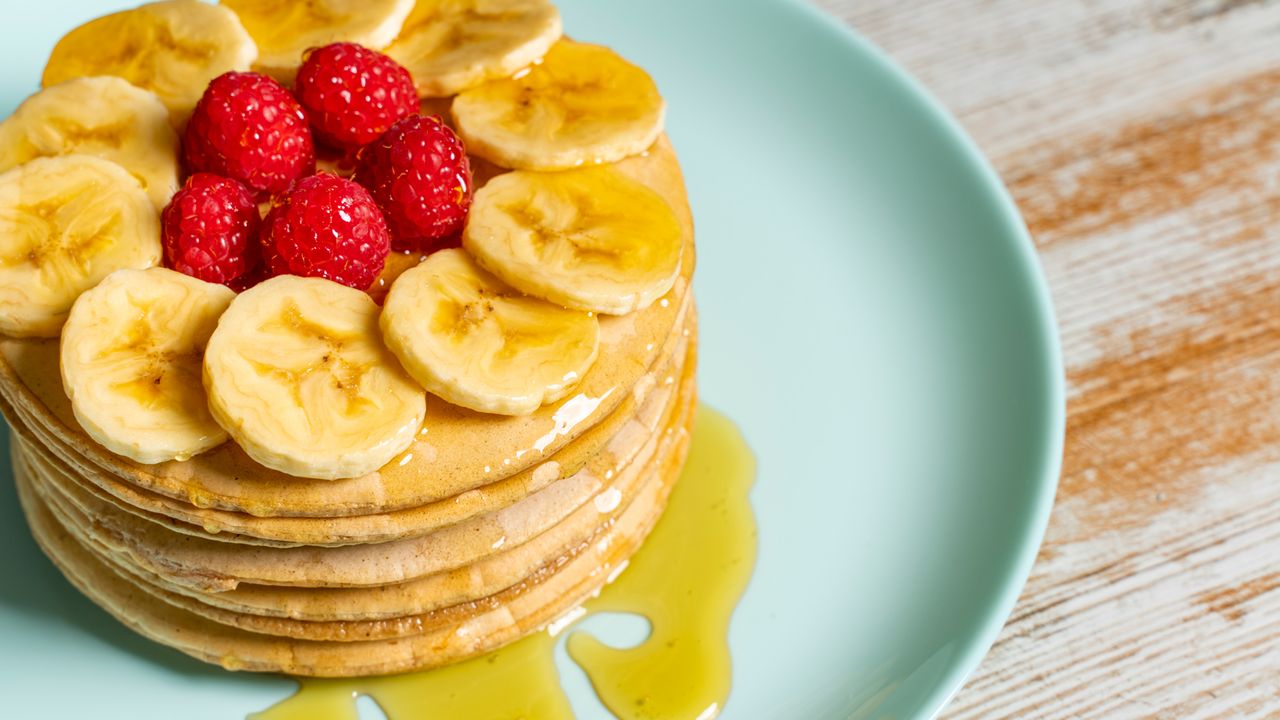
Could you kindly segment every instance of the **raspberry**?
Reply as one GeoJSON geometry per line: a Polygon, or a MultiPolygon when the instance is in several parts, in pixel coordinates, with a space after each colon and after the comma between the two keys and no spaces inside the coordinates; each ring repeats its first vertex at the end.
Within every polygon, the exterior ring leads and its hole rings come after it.
{"type": "Polygon", "coordinates": [[[315,151],[305,112],[289,92],[275,80],[260,74],[248,72],[228,72],[214,79],[205,90],[188,123],[183,140],[184,157],[190,172],[211,172],[236,179],[257,192],[275,194],[285,191],[293,181],[314,171],[315,151]]]}
{"type": "Polygon", "coordinates": [[[317,140],[339,149],[354,150],[377,139],[397,120],[417,112],[419,101],[412,77],[406,69],[387,56],[353,43],[335,43],[308,52],[296,76],[295,89],[298,99],[306,110],[317,140]]]}
{"type": "Polygon", "coordinates": [[[362,290],[369,288],[383,269],[390,246],[389,234],[381,212],[364,188],[353,182],[328,173],[320,173],[298,181],[291,191],[276,201],[264,220],[262,239],[264,259],[271,275],[292,274],[302,276],[321,277],[362,290]]]}
{"type": "Polygon", "coordinates": [[[162,212],[162,235],[166,261],[170,268],[204,281],[223,284],[236,288],[254,269],[258,257],[257,236],[260,220],[258,207],[251,192],[239,182],[208,173],[198,173],[191,176],[162,212]]]}
{"type": "Polygon", "coordinates": [[[354,179],[366,187],[385,214],[397,249],[432,250],[449,241],[462,230],[472,198],[470,162],[459,137],[437,116],[411,116],[398,121],[380,138],[361,151],[354,179]]]}

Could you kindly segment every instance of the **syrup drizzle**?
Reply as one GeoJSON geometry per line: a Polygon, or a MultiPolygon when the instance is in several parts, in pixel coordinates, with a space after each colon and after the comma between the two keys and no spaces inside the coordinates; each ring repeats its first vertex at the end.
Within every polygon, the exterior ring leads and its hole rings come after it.
{"type": "MultiPolygon", "coordinates": [[[[729,695],[732,671],[727,634],[731,615],[752,574],[756,552],[756,525],[747,497],[755,475],[754,458],[735,425],[723,415],[701,405],[694,430],[689,457],[662,519],[622,575],[573,618],[573,623],[595,612],[635,613],[650,620],[649,638],[633,648],[611,648],[584,632],[572,632],[567,643],[571,658],[584,669],[601,701],[621,720],[707,720],[718,715],[729,695]]],[[[356,697],[370,696],[391,720],[449,720],[477,718],[488,720],[572,720],[573,712],[560,684],[553,653],[558,637],[545,630],[485,656],[435,670],[385,677],[338,680],[302,679],[300,692],[265,711],[251,716],[251,720],[357,720],[356,697]]]]}

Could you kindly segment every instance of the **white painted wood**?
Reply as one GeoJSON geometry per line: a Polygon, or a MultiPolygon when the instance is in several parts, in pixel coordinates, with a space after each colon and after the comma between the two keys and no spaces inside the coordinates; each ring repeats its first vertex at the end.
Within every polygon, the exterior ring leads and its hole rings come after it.
{"type": "Polygon", "coordinates": [[[1257,0],[932,0],[816,0],[897,58],[948,105],[995,163],[1029,222],[1055,296],[1068,369],[1069,428],[1063,480],[1043,551],[1013,615],[988,657],[945,712],[947,718],[1280,718],[1280,3],[1257,0]]]}

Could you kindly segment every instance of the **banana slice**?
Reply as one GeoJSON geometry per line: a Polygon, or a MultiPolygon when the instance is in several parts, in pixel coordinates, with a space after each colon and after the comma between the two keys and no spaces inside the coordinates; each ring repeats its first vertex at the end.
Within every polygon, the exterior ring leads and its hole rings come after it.
{"type": "Polygon", "coordinates": [[[422,96],[449,96],[487,81],[510,76],[541,58],[562,35],[562,22],[558,11],[549,0],[419,0],[406,21],[400,35],[386,50],[387,54],[409,70],[422,96]]]}
{"type": "Polygon", "coordinates": [[[258,45],[259,55],[256,68],[283,81],[291,81],[306,50],[336,42],[353,42],[375,49],[385,48],[396,38],[414,5],[414,0],[308,0],[301,2],[274,0],[222,0],[222,4],[235,12],[258,45]]]}
{"type": "Polygon", "coordinates": [[[481,412],[515,415],[527,414],[566,395],[594,362],[598,348],[599,325],[597,317],[524,296],[481,269],[461,248],[438,251],[396,279],[386,299],[380,322],[384,340],[411,375],[428,390],[451,403],[481,412]]]}
{"type": "Polygon", "coordinates": [[[8,170],[34,158],[80,153],[98,156],[120,165],[140,181],[158,210],[162,210],[178,187],[178,137],[170,124],[168,110],[155,94],[136,87],[117,76],[81,77],[46,88],[24,101],[11,117],[0,123],[0,171],[8,170]]]}
{"type": "Polygon", "coordinates": [[[73,154],[50,158],[38,158],[0,175],[0,333],[16,337],[57,337],[76,298],[114,271],[126,268],[145,268],[158,264],[161,257],[159,214],[138,181],[120,166],[94,156],[73,154]]]}
{"type": "Polygon", "coordinates": [[[663,129],[665,103],[649,75],[608,48],[562,40],[549,50],[541,63],[512,78],[491,82],[459,94],[451,108],[460,134],[472,152],[505,167],[534,170],[563,170],[587,164],[613,162],[645,151],[656,139],[663,129]]]}
{"type": "Polygon", "coordinates": [[[377,305],[364,293],[324,279],[280,275],[239,295],[223,316],[208,345],[204,361],[204,382],[213,416],[253,459],[268,467],[299,477],[334,479],[357,477],[377,470],[410,445],[424,418],[425,395],[380,342],[377,305]]]}
{"type": "Polygon", "coordinates": [[[187,459],[223,443],[228,435],[211,417],[201,379],[202,353],[219,318],[236,295],[230,289],[163,268],[155,267],[144,270],[121,270],[111,274],[96,287],[82,294],[74,305],[62,334],[60,363],[64,387],[79,422],[90,436],[113,452],[145,464],[187,459]]]}
{"type": "Polygon", "coordinates": [[[97,18],[72,30],[57,43],[45,68],[42,83],[46,88],[80,76],[115,75],[158,95],[176,120],[186,120],[211,79],[226,72],[248,70],[258,52],[252,40],[231,10],[195,0],[164,0],[97,18]]]}
{"type": "Polygon", "coordinates": [[[647,307],[670,290],[680,270],[683,234],[678,218],[667,202],[650,188],[621,174],[609,165],[555,173],[516,171],[496,177],[476,193],[462,242],[482,267],[521,291],[570,308],[619,315],[647,307]]]}

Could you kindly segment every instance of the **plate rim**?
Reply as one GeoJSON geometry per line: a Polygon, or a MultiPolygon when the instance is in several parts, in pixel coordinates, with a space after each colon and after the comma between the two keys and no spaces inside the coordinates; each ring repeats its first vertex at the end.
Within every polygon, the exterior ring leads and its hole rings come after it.
{"type": "Polygon", "coordinates": [[[951,655],[933,688],[921,699],[922,717],[935,718],[964,686],[985,657],[1007,621],[1030,574],[1043,541],[1055,499],[1061,473],[1066,433],[1066,377],[1058,324],[1050,288],[1035,243],[1018,208],[1003,181],[981,149],[947,107],[924,84],[846,20],[814,4],[813,0],[782,0],[875,65],[925,111],[929,119],[963,155],[963,161],[969,165],[994,197],[993,209],[1003,230],[1016,240],[1014,250],[1020,274],[1028,280],[1035,309],[1037,347],[1047,361],[1038,372],[1045,391],[1043,401],[1050,415],[1038,440],[1045,448],[1036,477],[1033,497],[1018,542],[1018,548],[998,584],[998,601],[987,607],[981,621],[956,638],[957,651],[951,655]]]}

